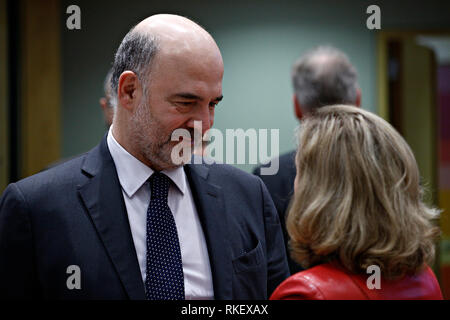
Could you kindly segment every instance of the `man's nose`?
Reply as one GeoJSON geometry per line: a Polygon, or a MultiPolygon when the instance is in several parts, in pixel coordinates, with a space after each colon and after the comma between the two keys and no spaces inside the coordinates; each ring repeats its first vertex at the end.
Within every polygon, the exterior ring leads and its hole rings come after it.
{"type": "Polygon", "coordinates": [[[202,134],[203,134],[208,130],[209,130],[212,124],[213,120],[213,114],[210,110],[209,105],[205,105],[207,106],[202,106],[196,110],[195,111],[190,121],[189,126],[193,128],[194,128],[194,121],[201,122],[202,128],[202,134]]]}

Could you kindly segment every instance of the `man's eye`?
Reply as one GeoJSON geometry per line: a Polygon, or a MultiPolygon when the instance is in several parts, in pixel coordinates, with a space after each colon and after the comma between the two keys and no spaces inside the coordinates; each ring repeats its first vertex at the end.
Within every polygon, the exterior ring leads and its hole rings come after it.
{"type": "Polygon", "coordinates": [[[190,102],[186,101],[181,101],[176,103],[183,106],[192,106],[194,103],[195,102],[189,101],[190,102]]]}
{"type": "Polygon", "coordinates": [[[218,104],[218,102],[212,102],[208,105],[211,107],[215,108],[218,104]]]}

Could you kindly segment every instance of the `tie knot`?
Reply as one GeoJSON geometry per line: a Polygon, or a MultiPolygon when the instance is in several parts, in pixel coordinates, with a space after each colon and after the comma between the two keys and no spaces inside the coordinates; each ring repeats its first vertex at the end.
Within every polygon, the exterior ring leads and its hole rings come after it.
{"type": "Polygon", "coordinates": [[[150,178],[151,198],[154,199],[167,199],[168,195],[168,193],[171,181],[169,177],[168,178],[165,174],[158,172],[154,172],[150,178]]]}

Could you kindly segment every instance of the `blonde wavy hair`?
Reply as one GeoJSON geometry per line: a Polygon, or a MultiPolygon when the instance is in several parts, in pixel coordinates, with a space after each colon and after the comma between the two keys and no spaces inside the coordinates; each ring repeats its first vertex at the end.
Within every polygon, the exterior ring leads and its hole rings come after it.
{"type": "Polygon", "coordinates": [[[371,265],[378,265],[384,278],[390,279],[416,273],[434,261],[434,242],[440,230],[432,224],[432,220],[438,217],[439,211],[428,207],[423,201],[423,192],[419,184],[420,178],[416,161],[409,146],[390,124],[374,114],[352,106],[336,105],[318,109],[301,123],[299,130],[299,146],[296,158],[297,174],[295,182],[295,192],[287,218],[287,229],[290,236],[291,257],[305,268],[336,259],[351,273],[366,273],[366,268],[371,265]]]}

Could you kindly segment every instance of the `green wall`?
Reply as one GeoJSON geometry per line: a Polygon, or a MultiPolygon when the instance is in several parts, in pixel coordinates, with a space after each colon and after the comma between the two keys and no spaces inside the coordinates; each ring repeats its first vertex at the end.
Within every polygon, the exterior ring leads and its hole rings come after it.
{"type": "MultiPolygon", "coordinates": [[[[63,35],[63,156],[66,157],[87,151],[98,143],[105,131],[98,100],[102,95],[103,79],[111,63],[114,51],[129,28],[147,16],[157,13],[176,13],[192,18],[210,31],[221,49],[225,65],[223,88],[224,99],[216,110],[215,127],[222,130],[228,128],[280,128],[280,154],[294,147],[293,131],[297,124],[292,109],[292,89],[290,81],[290,67],[297,57],[312,47],[321,44],[332,45],[346,52],[358,71],[360,85],[363,93],[362,102],[364,108],[376,111],[376,62],[375,31],[366,29],[366,8],[373,2],[360,0],[344,1],[285,1],[263,0],[222,1],[63,1],[63,8],[71,4],[79,4],[82,14],[82,29],[77,31],[64,30],[63,35]]],[[[382,11],[382,28],[431,28],[449,24],[447,14],[450,7],[437,1],[428,1],[426,10],[411,1],[377,1],[382,11]]],[[[239,165],[248,172],[254,165],[239,165]]],[[[66,15],[61,23],[65,25],[66,15]]]]}

